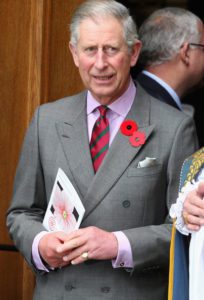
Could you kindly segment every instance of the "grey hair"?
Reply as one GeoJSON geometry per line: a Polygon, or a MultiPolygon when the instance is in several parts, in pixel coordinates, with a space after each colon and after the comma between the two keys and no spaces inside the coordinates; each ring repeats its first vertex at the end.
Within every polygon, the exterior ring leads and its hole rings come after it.
{"type": "Polygon", "coordinates": [[[165,62],[170,60],[177,54],[184,43],[187,42],[199,43],[201,36],[201,32],[199,32],[198,24],[202,21],[195,15],[189,11],[182,8],[174,7],[165,7],[167,8],[160,9],[152,13],[143,23],[139,29],[139,37],[142,42],[142,47],[139,59],[139,63],[144,66],[157,65],[165,62]]]}
{"type": "Polygon", "coordinates": [[[133,19],[130,15],[128,10],[125,6],[118,2],[113,0],[88,0],[81,4],[75,12],[72,18],[70,26],[70,36],[71,34],[70,40],[72,44],[76,46],[79,38],[79,27],[80,23],[86,19],[93,19],[96,23],[99,17],[115,17],[123,25],[124,33],[124,37],[129,49],[133,47],[138,38],[137,28],[136,24],[133,19]]]}

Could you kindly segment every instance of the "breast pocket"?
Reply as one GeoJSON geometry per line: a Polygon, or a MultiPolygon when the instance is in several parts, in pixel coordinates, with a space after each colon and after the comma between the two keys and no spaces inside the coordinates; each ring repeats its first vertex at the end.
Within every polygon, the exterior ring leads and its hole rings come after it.
{"type": "Polygon", "coordinates": [[[153,166],[140,168],[134,167],[129,168],[127,175],[128,177],[139,176],[151,176],[159,173],[162,172],[162,165],[160,164],[158,164],[153,166]]]}

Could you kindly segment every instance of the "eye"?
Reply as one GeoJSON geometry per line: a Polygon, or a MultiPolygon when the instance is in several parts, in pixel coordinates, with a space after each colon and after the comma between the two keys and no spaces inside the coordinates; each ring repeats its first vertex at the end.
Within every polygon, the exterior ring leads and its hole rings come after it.
{"type": "Polygon", "coordinates": [[[88,47],[84,49],[85,53],[90,56],[95,54],[97,50],[97,48],[95,47],[88,47]]]}
{"type": "Polygon", "coordinates": [[[117,53],[118,52],[118,48],[116,47],[110,46],[106,46],[105,48],[104,46],[104,51],[106,54],[111,56],[117,53]]]}

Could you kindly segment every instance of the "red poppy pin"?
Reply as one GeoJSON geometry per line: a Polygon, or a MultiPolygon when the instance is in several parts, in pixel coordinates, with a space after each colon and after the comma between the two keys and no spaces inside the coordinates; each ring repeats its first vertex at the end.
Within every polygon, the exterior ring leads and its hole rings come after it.
{"type": "Polygon", "coordinates": [[[145,142],[145,134],[144,132],[136,131],[135,131],[131,137],[130,136],[129,140],[132,146],[137,147],[144,144],[145,142]]]}
{"type": "Polygon", "coordinates": [[[138,127],[137,123],[131,120],[125,120],[121,125],[120,129],[122,133],[123,134],[129,136],[130,136],[134,133],[133,132],[137,131],[138,127]]]}
{"type": "Polygon", "coordinates": [[[138,131],[138,127],[137,123],[131,120],[125,120],[121,125],[120,129],[122,134],[127,135],[125,136],[130,136],[129,139],[129,141],[133,147],[137,147],[144,144],[146,140],[146,137],[144,132],[138,131]]]}

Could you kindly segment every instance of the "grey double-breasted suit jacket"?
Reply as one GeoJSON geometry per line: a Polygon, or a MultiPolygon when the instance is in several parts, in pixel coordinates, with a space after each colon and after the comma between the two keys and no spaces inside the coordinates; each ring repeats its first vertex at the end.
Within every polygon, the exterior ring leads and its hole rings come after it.
{"type": "Polygon", "coordinates": [[[136,98],[126,119],[137,121],[140,130],[146,133],[146,141],[144,145],[134,148],[129,142],[129,138],[118,131],[98,172],[94,175],[88,141],[86,113],[86,92],[51,103],[43,105],[37,109],[26,135],[15,179],[12,203],[8,211],[7,224],[11,235],[19,250],[36,273],[36,285],[34,299],[43,300],[82,299],[147,300],[166,300],[167,295],[169,248],[171,226],[168,217],[168,209],[176,199],[178,190],[180,168],[183,160],[198,148],[194,124],[192,118],[172,107],[154,99],[138,85],[136,98]],[[64,171],[76,189],[85,207],[86,211],[81,227],[94,225],[108,231],[123,231],[131,243],[134,264],[134,268],[130,270],[122,268],[114,269],[110,261],[88,261],[77,266],[71,266],[45,273],[35,269],[32,261],[31,250],[34,237],[43,230],[42,221],[50,196],[57,171],[59,167],[64,171]],[[153,166],[138,168],[138,163],[146,157],[156,158],[156,162],[153,166]]]}

